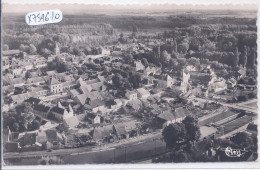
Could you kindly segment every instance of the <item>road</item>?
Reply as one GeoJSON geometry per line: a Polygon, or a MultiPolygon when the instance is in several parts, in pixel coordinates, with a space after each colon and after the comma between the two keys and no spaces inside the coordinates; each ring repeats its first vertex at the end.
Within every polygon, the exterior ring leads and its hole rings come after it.
{"type": "Polygon", "coordinates": [[[49,96],[43,97],[45,96],[40,97],[41,100],[46,101],[51,101],[55,99],[62,98],[67,96],[67,93],[65,92],[61,93],[63,94],[58,93],[60,94],[57,94],[49,96]]]}
{"type": "Polygon", "coordinates": [[[244,104],[250,102],[255,101],[255,99],[253,99],[249,101],[242,103],[236,103],[232,104],[220,102],[209,99],[207,99],[195,97],[194,99],[199,100],[197,101],[202,101],[207,102],[205,101],[212,102],[216,102],[224,106],[230,107],[233,108],[242,110],[252,112],[256,114],[258,113],[258,109],[253,107],[249,107],[249,106],[247,107],[242,104],[244,104]]]}
{"type": "Polygon", "coordinates": [[[162,138],[161,131],[160,131],[152,133],[127,139],[120,140],[119,142],[111,143],[101,146],[100,145],[93,148],[88,147],[84,147],[68,149],[62,149],[56,150],[53,152],[42,151],[22,152],[21,153],[13,152],[4,153],[4,158],[17,158],[26,157],[43,156],[48,156],[52,155],[52,156],[56,155],[69,154],[77,155],[81,153],[88,153],[106,150],[110,150],[114,148],[125,147],[127,147],[131,145],[131,144],[142,143],[155,139],[160,139],[162,138]]]}
{"type": "Polygon", "coordinates": [[[4,154],[4,161],[10,162],[14,165],[37,165],[39,160],[44,156],[59,156],[67,164],[77,164],[96,163],[94,164],[101,163],[124,163],[142,159],[150,157],[156,155],[164,153],[167,151],[165,142],[161,138],[161,132],[156,132],[151,135],[139,136],[141,137],[128,139],[122,142],[118,143],[118,145],[114,144],[110,145],[110,144],[96,148],[91,149],[88,147],[84,147],[71,149],[55,150],[55,152],[48,152],[44,151],[38,152],[29,152],[18,154],[20,153],[12,153],[4,154]]]}

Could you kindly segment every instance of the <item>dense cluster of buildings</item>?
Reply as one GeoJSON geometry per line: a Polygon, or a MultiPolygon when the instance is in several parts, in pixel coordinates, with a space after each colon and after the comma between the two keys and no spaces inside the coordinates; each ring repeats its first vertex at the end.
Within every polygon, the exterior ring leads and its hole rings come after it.
{"type": "MultiPolygon", "coordinates": [[[[113,90],[107,90],[107,85],[113,85],[112,79],[114,73],[111,73],[107,76],[102,76],[102,71],[98,72],[92,72],[92,77],[86,74],[80,75],[75,70],[59,73],[55,70],[49,71],[42,69],[47,67],[47,63],[53,61],[58,58],[61,62],[67,62],[76,67],[80,67],[84,63],[94,59],[102,60],[105,66],[120,68],[122,65],[122,51],[128,51],[137,53],[141,53],[153,50],[144,44],[139,43],[131,46],[127,45],[118,47],[104,48],[98,55],[76,56],[65,53],[61,53],[57,44],[53,54],[46,58],[39,55],[29,55],[18,50],[13,50],[3,51],[3,55],[2,59],[3,63],[3,85],[2,90],[5,99],[3,107],[4,112],[18,105],[27,102],[32,105],[34,114],[40,116],[46,122],[40,126],[40,129],[33,132],[12,132],[8,129],[4,132],[6,147],[6,151],[15,151],[38,150],[54,148],[61,148],[65,146],[69,143],[66,136],[73,134],[80,134],[82,130],[81,125],[86,123],[92,125],[82,134],[90,136],[93,141],[98,142],[110,142],[138,135],[139,129],[135,120],[124,122],[116,122],[111,120],[107,120],[109,116],[123,108],[125,110],[133,110],[136,112],[147,112],[154,118],[152,126],[159,129],[163,128],[171,123],[180,122],[187,116],[192,114],[185,106],[177,107],[171,107],[162,104],[162,95],[164,89],[170,89],[184,95],[191,95],[201,97],[208,97],[210,93],[217,93],[225,90],[230,86],[234,87],[237,81],[234,77],[228,80],[217,76],[213,69],[208,65],[202,65],[198,66],[188,65],[181,71],[181,76],[177,77],[162,72],[161,68],[154,66],[144,66],[141,61],[137,60],[131,66],[132,69],[142,75],[141,78],[147,80],[139,89],[127,89],[124,97],[119,97],[113,96],[113,90]],[[80,113],[85,115],[84,121],[79,119],[78,114],[80,113]],[[61,101],[67,101],[67,104],[63,106],[61,101]]],[[[193,100],[189,101],[195,106],[201,106],[201,104],[193,100]]],[[[242,70],[239,78],[245,76],[245,71],[242,70]]]]}

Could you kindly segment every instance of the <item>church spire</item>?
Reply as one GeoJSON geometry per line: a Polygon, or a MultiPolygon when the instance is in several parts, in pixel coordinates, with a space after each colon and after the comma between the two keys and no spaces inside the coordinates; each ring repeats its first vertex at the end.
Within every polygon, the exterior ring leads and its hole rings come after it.
{"type": "Polygon", "coordinates": [[[57,105],[59,108],[63,108],[63,107],[60,102],[60,100],[57,105]]]}

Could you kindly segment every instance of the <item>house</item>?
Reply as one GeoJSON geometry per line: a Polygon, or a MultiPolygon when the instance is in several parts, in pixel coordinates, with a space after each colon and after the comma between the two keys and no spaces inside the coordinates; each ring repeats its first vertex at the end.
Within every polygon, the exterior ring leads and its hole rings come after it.
{"type": "Polygon", "coordinates": [[[137,92],[137,96],[142,99],[147,99],[150,95],[149,91],[147,91],[147,90],[143,88],[140,88],[136,90],[137,92]]]}
{"type": "Polygon", "coordinates": [[[80,89],[70,89],[67,94],[68,94],[69,98],[73,99],[74,98],[78,95],[79,95],[82,93],[78,90],[80,89]]]}
{"type": "Polygon", "coordinates": [[[21,75],[22,75],[23,71],[23,69],[21,68],[16,68],[12,69],[12,71],[13,76],[16,76],[14,77],[21,75]]]}
{"type": "Polygon", "coordinates": [[[154,67],[152,67],[148,66],[148,67],[144,69],[144,76],[148,76],[153,75],[155,74],[157,69],[154,67]]]}
{"type": "Polygon", "coordinates": [[[70,118],[74,116],[74,113],[72,108],[69,104],[69,108],[68,111],[62,106],[60,102],[58,102],[57,106],[52,107],[49,112],[50,115],[51,113],[54,117],[56,119],[60,121],[64,121],[62,120],[66,119],[70,118]]]}
{"type": "Polygon", "coordinates": [[[49,76],[53,76],[57,74],[57,71],[55,70],[51,71],[46,71],[46,74],[49,76]]]}
{"type": "Polygon", "coordinates": [[[25,93],[16,95],[12,95],[11,98],[12,102],[15,104],[20,104],[25,101],[25,100],[31,98],[29,97],[37,96],[37,94],[33,92],[29,93],[25,93]]]}
{"type": "Polygon", "coordinates": [[[53,61],[56,57],[57,56],[51,55],[53,56],[49,56],[47,60],[49,62],[53,61]]]}
{"type": "Polygon", "coordinates": [[[102,76],[98,76],[98,78],[90,80],[85,81],[85,83],[88,87],[89,85],[89,89],[97,91],[104,91],[106,89],[104,84],[105,80],[106,79],[102,76]]]}
{"type": "Polygon", "coordinates": [[[175,90],[177,90],[183,93],[186,93],[188,89],[188,84],[186,84],[182,82],[176,82],[173,86],[175,90]]]}
{"type": "Polygon", "coordinates": [[[186,70],[185,69],[182,73],[182,83],[185,84],[189,84],[190,76],[189,72],[186,70]]]}
{"type": "Polygon", "coordinates": [[[45,131],[40,130],[36,132],[30,133],[25,133],[25,134],[20,140],[21,142],[19,143],[23,146],[22,151],[35,151],[39,150],[50,149],[54,147],[54,146],[59,147],[58,145],[62,142],[64,142],[64,140],[61,134],[56,131],[56,129],[49,129],[45,131]]]}
{"type": "Polygon", "coordinates": [[[116,104],[115,105],[111,105],[111,109],[114,111],[118,110],[123,104],[123,103],[120,99],[116,99],[114,100],[116,104]]]}
{"type": "Polygon", "coordinates": [[[237,84],[237,82],[235,78],[233,77],[231,77],[227,82],[227,86],[232,88],[236,86],[237,84]]]}
{"type": "Polygon", "coordinates": [[[196,86],[195,88],[191,89],[191,93],[195,96],[206,97],[208,97],[208,88],[201,85],[196,86]]]}
{"type": "Polygon", "coordinates": [[[63,124],[65,127],[65,128],[69,129],[73,129],[77,127],[79,124],[80,123],[77,117],[76,116],[72,116],[74,117],[67,118],[63,120],[63,124]]]}
{"type": "Polygon", "coordinates": [[[49,88],[46,86],[35,86],[37,87],[32,87],[31,86],[30,91],[36,93],[38,97],[42,96],[46,96],[49,92],[49,88]]]}
{"type": "Polygon", "coordinates": [[[237,78],[237,80],[238,80],[246,76],[246,67],[240,67],[239,71],[238,69],[238,74],[239,74],[237,78]]]}
{"type": "Polygon", "coordinates": [[[142,101],[138,99],[133,99],[135,100],[131,100],[127,103],[127,107],[128,106],[134,109],[135,110],[140,110],[143,106],[142,101]]]}
{"type": "Polygon", "coordinates": [[[191,65],[187,65],[185,69],[190,72],[191,71],[198,71],[198,70],[195,66],[191,65]]]}
{"type": "Polygon", "coordinates": [[[39,115],[45,118],[47,118],[49,112],[51,108],[51,107],[43,105],[44,104],[36,104],[34,107],[34,113],[39,115]]]}
{"type": "Polygon", "coordinates": [[[134,121],[129,121],[131,122],[126,122],[114,124],[113,127],[113,132],[117,137],[119,140],[122,139],[126,139],[130,137],[131,133],[131,132],[136,130],[136,126],[134,121]]]}
{"type": "Polygon", "coordinates": [[[27,84],[31,84],[40,85],[41,83],[45,83],[45,82],[44,78],[40,77],[31,77],[33,78],[28,78],[26,82],[27,84]]]}
{"type": "Polygon", "coordinates": [[[128,91],[125,93],[125,97],[126,96],[128,100],[133,100],[137,99],[137,92],[133,91],[126,90],[128,91]]]}
{"type": "Polygon", "coordinates": [[[227,87],[226,80],[222,78],[219,78],[217,81],[213,81],[215,82],[211,84],[208,89],[209,91],[213,91],[215,93],[222,91],[226,89],[227,89],[227,87]]]}
{"type": "Polygon", "coordinates": [[[10,68],[11,64],[9,58],[10,57],[3,56],[2,59],[2,69],[4,70],[10,68]]]}
{"type": "Polygon", "coordinates": [[[77,85],[76,84],[74,81],[67,81],[62,83],[61,84],[61,85],[63,89],[63,91],[68,90],[69,90],[77,85]]]}
{"type": "Polygon", "coordinates": [[[193,106],[197,106],[201,108],[204,108],[205,106],[205,102],[200,100],[193,99],[191,102],[193,106]]]}
{"type": "Polygon", "coordinates": [[[186,116],[190,115],[190,113],[186,108],[182,107],[177,107],[179,108],[175,108],[174,114],[175,120],[175,122],[181,122],[186,116]]]}
{"type": "Polygon", "coordinates": [[[4,147],[7,153],[8,152],[19,152],[21,149],[20,143],[19,142],[15,142],[9,141],[11,142],[6,142],[5,145],[5,147],[4,147]]]}
{"type": "Polygon", "coordinates": [[[31,97],[27,99],[23,102],[25,102],[29,103],[33,106],[37,105],[41,103],[41,100],[37,98],[33,97],[31,97]]]}
{"type": "Polygon", "coordinates": [[[79,104],[82,105],[86,104],[90,104],[92,100],[98,99],[102,101],[103,99],[103,98],[99,92],[95,91],[87,93],[84,94],[80,94],[75,97],[74,96],[74,101],[79,104]]]}
{"type": "Polygon", "coordinates": [[[87,118],[91,123],[92,124],[100,124],[101,122],[101,117],[100,116],[93,113],[88,113],[86,117],[87,117],[87,118]]]}
{"type": "Polygon", "coordinates": [[[63,91],[63,87],[61,82],[60,82],[56,79],[52,77],[50,80],[49,86],[50,90],[50,92],[54,94],[59,93],[61,93],[63,91]]]}
{"type": "Polygon", "coordinates": [[[135,64],[135,71],[144,70],[145,68],[145,66],[140,62],[142,61],[135,61],[134,66],[135,64]]]}
{"type": "Polygon", "coordinates": [[[16,56],[20,54],[21,52],[21,51],[17,49],[18,50],[6,50],[2,51],[2,55],[5,56],[16,56]]]}
{"type": "Polygon", "coordinates": [[[157,78],[158,83],[158,87],[161,88],[165,88],[172,87],[172,85],[177,81],[171,77],[167,74],[168,75],[164,75],[158,76],[156,75],[153,77],[157,78]]]}
{"type": "Polygon", "coordinates": [[[112,137],[113,129],[112,125],[107,125],[109,126],[97,127],[95,128],[89,133],[93,140],[97,142],[101,141],[105,141],[103,140],[108,139],[112,137]]]}
{"type": "Polygon", "coordinates": [[[155,127],[159,128],[163,128],[169,125],[170,124],[177,122],[181,122],[186,116],[190,115],[189,111],[186,108],[180,107],[178,108],[177,108],[173,111],[169,109],[163,111],[161,114],[157,115],[157,116],[154,121],[155,121],[155,127]]]}
{"type": "Polygon", "coordinates": [[[164,128],[170,124],[175,122],[175,117],[172,112],[172,111],[168,109],[168,110],[163,111],[161,114],[157,115],[157,116],[154,121],[155,122],[154,124],[156,128],[160,128],[160,129],[164,128]]]}
{"type": "Polygon", "coordinates": [[[47,65],[47,61],[38,61],[33,63],[35,68],[40,68],[48,66],[47,65]]]}
{"type": "Polygon", "coordinates": [[[105,104],[102,100],[98,99],[93,99],[95,100],[90,100],[89,102],[84,105],[84,108],[88,109],[95,113],[97,113],[99,111],[102,113],[106,112],[107,110],[105,106],[105,104]]]}
{"type": "Polygon", "coordinates": [[[27,71],[30,70],[34,69],[33,68],[33,64],[30,62],[19,62],[19,66],[27,71]]]}

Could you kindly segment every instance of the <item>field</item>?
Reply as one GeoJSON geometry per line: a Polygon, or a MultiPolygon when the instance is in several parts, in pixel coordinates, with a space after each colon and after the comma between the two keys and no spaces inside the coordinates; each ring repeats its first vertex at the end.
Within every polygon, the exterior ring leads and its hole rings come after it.
{"type": "Polygon", "coordinates": [[[242,126],[247,124],[248,123],[252,120],[252,117],[250,116],[246,116],[248,115],[244,116],[235,120],[224,125],[224,132],[225,134],[230,132],[242,126]]]}
{"type": "Polygon", "coordinates": [[[248,102],[241,105],[244,105],[250,107],[257,108],[258,107],[257,104],[257,99],[256,101],[248,102]]]}
{"type": "Polygon", "coordinates": [[[221,113],[214,116],[214,115],[211,117],[210,117],[207,119],[200,121],[199,122],[199,126],[201,126],[212,123],[215,123],[222,120],[227,118],[237,113],[232,112],[228,110],[229,111],[223,112],[221,113]]]}

